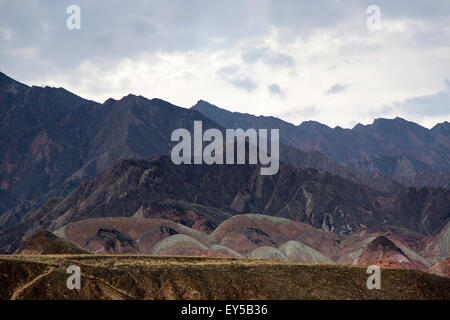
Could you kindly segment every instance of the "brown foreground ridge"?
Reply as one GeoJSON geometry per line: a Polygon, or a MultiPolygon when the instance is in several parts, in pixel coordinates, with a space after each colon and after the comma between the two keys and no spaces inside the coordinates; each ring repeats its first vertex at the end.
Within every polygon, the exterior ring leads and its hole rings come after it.
{"type": "Polygon", "coordinates": [[[125,255],[2,255],[0,259],[0,299],[195,299],[291,299],[445,299],[450,300],[450,279],[414,270],[382,268],[381,273],[381,289],[369,290],[366,285],[367,278],[366,267],[354,266],[319,264],[312,265],[275,261],[221,258],[125,255]],[[73,264],[81,268],[81,289],[67,289],[67,280],[70,275],[65,270],[73,264]]]}

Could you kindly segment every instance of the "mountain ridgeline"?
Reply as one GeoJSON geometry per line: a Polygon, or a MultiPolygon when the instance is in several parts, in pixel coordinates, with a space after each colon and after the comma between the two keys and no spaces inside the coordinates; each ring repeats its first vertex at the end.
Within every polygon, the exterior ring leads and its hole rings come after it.
{"type": "Polygon", "coordinates": [[[359,124],[352,129],[332,128],[314,121],[306,121],[297,126],[279,119],[272,117],[257,116],[229,111],[219,108],[207,102],[200,100],[193,108],[224,127],[257,128],[280,128],[280,140],[287,145],[305,151],[317,151],[327,156],[333,161],[352,168],[368,173],[376,173],[389,177],[403,185],[421,187],[425,186],[442,187],[449,187],[450,181],[450,123],[446,122],[438,124],[429,130],[415,123],[399,118],[391,119],[376,119],[373,124],[366,126],[359,124]]]}
{"type": "Polygon", "coordinates": [[[378,119],[370,126],[359,125],[352,129],[331,128],[310,121],[297,126],[272,117],[259,117],[228,112],[201,101],[191,109],[181,108],[159,99],[147,99],[141,96],[129,95],[119,100],[109,99],[102,104],[81,98],[61,88],[26,86],[0,73],[0,235],[0,252],[13,252],[36,232],[59,229],[70,223],[93,218],[118,217],[163,218],[210,233],[222,222],[239,213],[261,213],[307,223],[313,227],[341,234],[350,234],[364,230],[390,232],[401,229],[424,235],[434,235],[440,232],[449,220],[449,122],[442,123],[429,130],[401,119],[378,119]],[[255,128],[280,129],[280,170],[276,176],[259,176],[259,165],[173,165],[168,155],[172,147],[171,133],[180,127],[192,131],[194,120],[202,121],[204,130],[211,128],[255,128]]]}

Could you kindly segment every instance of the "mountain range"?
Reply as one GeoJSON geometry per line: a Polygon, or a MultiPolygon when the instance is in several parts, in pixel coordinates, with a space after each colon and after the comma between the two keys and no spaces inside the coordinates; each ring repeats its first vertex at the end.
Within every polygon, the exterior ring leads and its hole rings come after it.
{"type": "Polygon", "coordinates": [[[317,151],[325,155],[335,162],[368,173],[376,173],[387,176],[404,185],[420,187],[427,186],[444,186],[449,187],[450,175],[450,123],[446,122],[435,125],[431,130],[409,121],[400,118],[390,119],[377,119],[370,125],[365,126],[360,124],[351,129],[344,129],[340,127],[332,128],[315,121],[306,121],[297,126],[277,118],[252,115],[228,111],[217,107],[201,99],[192,109],[197,110],[219,124],[227,128],[280,128],[280,140],[287,145],[305,151],[317,151]]]}
{"type": "MultiPolygon", "coordinates": [[[[450,213],[449,198],[450,172],[450,124],[446,122],[437,125],[430,130],[403,119],[376,119],[373,124],[365,126],[359,124],[352,129],[330,128],[317,122],[308,121],[296,126],[276,118],[229,112],[201,100],[189,110],[159,99],[147,99],[141,96],[129,95],[119,100],[109,99],[103,103],[86,100],[62,88],[26,86],[0,73],[0,248],[2,253],[13,253],[37,233],[48,230],[57,235],[74,224],[97,219],[126,219],[111,226],[94,224],[89,237],[75,243],[78,248],[91,252],[125,247],[134,252],[138,252],[137,234],[123,234],[121,225],[140,219],[162,219],[180,226],[152,226],[142,231],[152,244],[146,246],[146,253],[166,237],[178,236],[182,227],[203,233],[208,240],[220,226],[243,214],[259,214],[301,223],[321,233],[301,242],[298,235],[278,241],[260,228],[251,227],[238,231],[233,237],[255,237],[273,249],[260,249],[253,256],[279,255],[275,249],[286,255],[295,241],[309,246],[328,259],[337,263],[341,256],[330,254],[326,248],[311,245],[325,234],[337,235],[328,245],[356,236],[359,250],[357,255],[344,263],[353,263],[367,245],[362,235],[388,236],[387,240],[380,239],[361,256],[361,262],[379,254],[378,247],[391,259],[391,252],[399,252],[389,241],[406,246],[400,250],[416,269],[423,270],[449,256],[448,224],[450,213]],[[280,170],[276,176],[259,176],[259,165],[174,165],[168,156],[173,144],[169,139],[173,130],[184,127],[192,132],[194,119],[202,121],[204,129],[247,128],[280,129],[280,170]],[[407,250],[426,257],[420,264],[407,250]],[[262,241],[266,234],[272,242],[262,241]]],[[[223,239],[207,242],[196,239],[204,246],[223,245],[226,252],[234,251],[247,256],[252,252],[238,252],[236,245],[224,245],[223,239]]],[[[59,245],[73,239],[63,237],[59,245]]],[[[50,239],[48,235],[32,243],[50,239]]],[[[78,228],[79,237],[84,231],[78,228]]]]}

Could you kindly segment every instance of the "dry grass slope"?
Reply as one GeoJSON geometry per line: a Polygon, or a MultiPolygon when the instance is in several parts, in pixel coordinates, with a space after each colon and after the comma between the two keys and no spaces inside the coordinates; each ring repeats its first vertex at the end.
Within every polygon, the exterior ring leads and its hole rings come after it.
{"type": "Polygon", "coordinates": [[[365,267],[334,265],[309,265],[280,262],[217,258],[142,256],[57,255],[37,256],[0,256],[0,299],[204,299],[446,299],[450,299],[450,279],[412,270],[382,269],[382,288],[378,290],[368,290],[366,286],[367,275],[365,267]],[[82,273],[81,290],[70,290],[65,286],[68,275],[65,271],[68,266],[74,264],[80,266],[82,273]]]}

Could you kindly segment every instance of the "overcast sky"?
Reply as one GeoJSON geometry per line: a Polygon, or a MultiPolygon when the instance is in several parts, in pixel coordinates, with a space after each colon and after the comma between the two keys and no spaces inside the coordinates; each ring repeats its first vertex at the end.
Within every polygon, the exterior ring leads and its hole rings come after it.
{"type": "Polygon", "coordinates": [[[450,119],[450,0],[417,1],[411,0],[364,1],[340,0],[291,1],[283,0],[216,1],[212,0],[118,1],[46,1],[0,0],[0,71],[17,80],[30,85],[47,85],[65,88],[83,97],[102,102],[111,97],[118,99],[130,93],[142,95],[148,98],[158,97],[183,107],[192,107],[200,98],[225,109],[259,115],[273,115],[295,124],[308,120],[316,120],[331,126],[353,127],[356,123],[371,124],[374,118],[399,116],[429,127],[450,119]],[[66,28],[67,7],[73,4],[81,8],[81,30],[66,28]],[[365,22],[372,15],[365,12],[372,3],[381,9],[381,30],[369,30],[365,22]]]}

